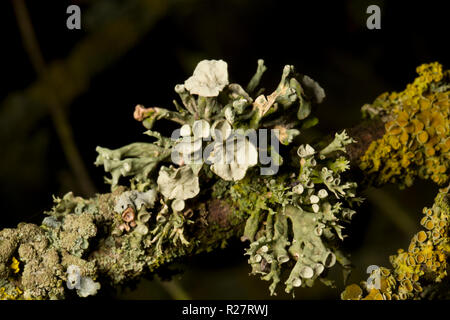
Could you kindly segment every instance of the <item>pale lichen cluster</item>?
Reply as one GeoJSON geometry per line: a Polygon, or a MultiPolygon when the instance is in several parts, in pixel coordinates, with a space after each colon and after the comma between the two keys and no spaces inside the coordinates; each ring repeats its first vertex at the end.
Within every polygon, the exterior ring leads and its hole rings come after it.
{"type": "MultiPolygon", "coordinates": [[[[185,192],[176,185],[181,181],[194,186],[198,185],[198,176],[204,173],[212,172],[222,179],[230,181],[242,180],[249,168],[258,164],[258,148],[250,138],[249,130],[263,128],[276,130],[277,137],[282,144],[287,145],[301,132],[296,127],[306,128],[317,123],[317,119],[310,116],[313,103],[322,101],[325,96],[323,89],[309,77],[297,74],[292,66],[288,65],[284,67],[281,80],[276,90],[267,96],[263,94],[263,89],[256,91],[261,77],[266,69],[262,60],[258,61],[257,72],[245,89],[237,83],[228,83],[227,64],[221,60],[205,60],[198,64],[192,77],[175,87],[182,103],[174,102],[177,111],[156,107],[145,108],[140,105],[136,106],[134,117],[148,129],[145,133],[157,139],[154,143],[134,143],[115,150],[99,147],[96,165],[103,165],[105,170],[111,173],[111,179],[107,179],[114,188],[119,182],[120,177],[130,177],[132,186],[142,191],[154,182],[157,173],[158,188],[168,194],[177,189],[182,200],[193,198],[199,193],[199,187],[185,192]],[[180,124],[180,128],[169,138],[151,130],[156,120],[166,119],[180,124]]],[[[266,154],[280,162],[280,156],[273,146],[267,146],[266,154]]]]}
{"type": "MultiPolygon", "coordinates": [[[[111,184],[112,193],[84,199],[69,193],[62,198],[55,198],[55,205],[47,214],[41,225],[21,224],[15,229],[5,229],[0,232],[0,269],[2,298],[59,299],[66,297],[72,291],[83,297],[96,294],[103,284],[116,286],[155,270],[161,265],[182,256],[224,246],[228,238],[242,231],[243,223],[250,214],[239,208],[240,202],[227,196],[246,178],[254,179],[260,175],[258,154],[261,150],[279,166],[288,155],[279,154],[274,144],[258,146],[248,138],[248,129],[276,129],[276,139],[283,145],[290,145],[301,131],[316,124],[318,120],[310,115],[313,103],[321,102],[325,97],[323,89],[309,77],[297,74],[292,66],[284,66],[281,80],[275,91],[266,96],[257,86],[266,68],[262,60],[258,61],[257,71],[245,89],[236,83],[229,83],[227,65],[224,61],[210,60],[199,63],[192,77],[174,88],[183,103],[174,102],[177,112],[157,107],[145,108],[138,104],[133,116],[147,128],[146,134],[157,139],[149,143],[134,143],[114,150],[98,147],[97,165],[101,165],[112,177],[105,180],[111,184]],[[163,119],[171,120],[179,124],[178,134],[169,138],[150,130],[155,121],[163,119]],[[129,187],[120,187],[120,178],[129,179],[129,187]],[[198,153],[210,148],[208,157],[198,157],[198,153]]],[[[322,154],[300,155],[302,172],[297,178],[295,192],[287,179],[280,184],[290,195],[271,199],[274,210],[269,216],[278,221],[289,219],[295,221],[296,237],[301,238],[300,224],[327,234],[332,228],[341,237],[339,220],[343,211],[337,202],[329,199],[353,197],[354,184],[339,181],[338,173],[348,167],[344,158],[332,158],[329,164],[325,158],[329,154],[322,149],[322,154]],[[300,184],[306,185],[304,195],[299,194],[300,184]],[[311,223],[310,215],[317,215],[317,222],[311,223]],[[289,206],[280,205],[280,201],[289,201],[289,206]],[[321,183],[324,188],[316,190],[314,186],[321,183]],[[315,156],[321,164],[313,164],[315,156]]],[[[318,259],[314,256],[317,252],[302,247],[299,242],[291,247],[298,247],[291,257],[304,267],[312,260],[327,267],[333,265],[336,257],[320,239],[321,235],[315,235],[315,242],[322,250],[318,259]]],[[[344,134],[337,135],[328,152],[340,150],[351,140],[344,134]]],[[[290,242],[289,233],[283,233],[284,243],[290,242]]]]}
{"type": "MultiPolygon", "coordinates": [[[[338,238],[343,239],[341,222],[348,222],[354,212],[343,205],[360,200],[355,195],[356,183],[344,181],[340,174],[349,168],[349,162],[337,152],[345,152],[345,146],[354,141],[344,133],[338,134],[330,144],[317,153],[310,145],[301,145],[298,150],[300,173],[286,178],[286,174],[259,178],[257,170],[248,171],[259,164],[258,153],[262,149],[247,139],[247,130],[260,128],[275,129],[279,144],[290,145],[301,130],[317,124],[317,118],[310,117],[313,103],[320,103],[325,97],[324,90],[310,77],[295,73],[293,66],[285,66],[280,83],[274,92],[267,96],[256,90],[261,77],[266,69],[262,60],[258,61],[257,71],[245,90],[240,85],[228,82],[227,63],[213,60],[199,63],[192,76],[185,83],[174,87],[183,102],[181,107],[175,100],[176,112],[156,107],[148,108],[138,105],[135,111],[135,119],[142,122],[147,129],[151,129],[156,120],[165,119],[171,120],[181,125],[177,136],[168,139],[152,131],[146,133],[159,139],[153,144],[135,144],[115,150],[98,148],[99,156],[96,163],[112,174],[112,186],[116,185],[120,176],[132,176],[131,187],[143,191],[153,188],[162,196],[159,202],[172,219],[164,219],[163,231],[168,229],[170,220],[178,220],[177,231],[171,231],[169,238],[179,239],[182,244],[189,244],[182,232],[186,214],[179,213],[187,208],[193,209],[188,202],[200,195],[204,181],[214,181],[214,196],[221,199],[231,195],[231,206],[237,209],[236,216],[248,218],[243,238],[252,241],[247,253],[254,273],[267,273],[264,278],[273,281],[270,290],[273,295],[281,273],[280,265],[286,263],[292,269],[290,277],[286,282],[286,291],[291,292],[294,287],[312,285],[325,269],[331,267],[336,261],[335,249],[329,243],[338,238]],[[262,180],[257,187],[266,189],[270,197],[256,195],[262,190],[250,192],[246,189],[256,180],[262,180]],[[151,175],[160,161],[159,174],[151,175]],[[170,150],[172,164],[167,165],[169,154],[166,150],[170,150]],[[288,219],[293,229],[288,228],[288,219]],[[205,157],[204,150],[210,150],[205,157]],[[254,196],[257,202],[250,200],[254,196]]],[[[273,145],[264,145],[265,150],[278,166],[288,155],[280,155],[273,145]]],[[[162,239],[168,236],[169,231],[165,231],[155,244],[153,239],[150,244],[160,248],[162,239]]],[[[343,255],[341,261],[347,261],[343,255]]]]}
{"type": "Polygon", "coordinates": [[[392,183],[397,183],[401,186],[411,186],[416,176],[425,179],[429,179],[440,185],[444,185],[448,180],[448,172],[450,165],[450,123],[449,119],[450,109],[450,71],[443,72],[441,64],[436,63],[422,65],[417,68],[418,77],[401,92],[384,93],[375,100],[372,105],[365,105],[362,109],[373,117],[381,117],[385,123],[385,134],[380,140],[373,141],[360,161],[360,167],[369,173],[373,173],[377,184],[392,183]]]}
{"type": "Polygon", "coordinates": [[[388,300],[418,299],[432,295],[435,286],[447,276],[448,265],[447,260],[450,253],[450,235],[449,230],[450,208],[449,186],[440,190],[432,207],[423,209],[424,216],[421,220],[422,230],[414,235],[407,250],[399,249],[397,254],[390,257],[391,269],[381,267],[373,272],[371,279],[379,278],[379,288],[373,282],[362,282],[361,287],[356,284],[349,285],[341,295],[342,299],[388,300]]]}

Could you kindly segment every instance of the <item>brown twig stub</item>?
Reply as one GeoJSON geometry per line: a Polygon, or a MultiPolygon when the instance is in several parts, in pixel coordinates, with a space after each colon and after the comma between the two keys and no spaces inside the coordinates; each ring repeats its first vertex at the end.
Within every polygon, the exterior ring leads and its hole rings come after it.
{"type": "Polygon", "coordinates": [[[385,129],[383,120],[377,119],[365,121],[349,129],[348,130],[348,134],[357,142],[346,146],[346,150],[350,160],[353,165],[357,165],[360,158],[366,151],[372,142],[382,138],[385,133],[385,129]]]}
{"type": "Polygon", "coordinates": [[[207,219],[208,223],[216,223],[221,227],[225,228],[230,226],[229,217],[232,213],[232,211],[231,207],[227,202],[219,200],[220,199],[213,199],[212,201],[208,202],[208,211],[209,213],[207,219]]]}

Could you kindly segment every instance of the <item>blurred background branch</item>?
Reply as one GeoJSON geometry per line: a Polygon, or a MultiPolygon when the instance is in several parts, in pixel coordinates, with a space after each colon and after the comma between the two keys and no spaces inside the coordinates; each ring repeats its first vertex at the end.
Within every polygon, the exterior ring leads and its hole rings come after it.
{"type": "MultiPolygon", "coordinates": [[[[73,175],[76,179],[84,196],[92,196],[95,192],[95,187],[90,177],[74,140],[72,129],[64,110],[54,92],[50,92],[48,96],[48,105],[52,120],[60,141],[61,146],[64,152],[65,157],[71,168],[73,175]]],[[[25,50],[26,50],[34,68],[39,77],[44,77],[46,72],[46,65],[39,46],[25,2],[22,0],[13,0],[12,2],[23,41],[25,50]]]]}
{"type": "Polygon", "coordinates": [[[157,281],[160,286],[175,300],[187,300],[191,299],[191,298],[187,292],[185,291],[177,279],[173,279],[169,281],[165,281],[158,278],[157,281]]]}
{"type": "Polygon", "coordinates": [[[3,104],[0,111],[3,131],[2,138],[14,136],[18,143],[34,125],[49,110],[67,160],[72,170],[74,178],[80,183],[80,190],[85,196],[95,194],[95,188],[76,146],[70,124],[65,113],[72,101],[80,94],[89,87],[89,79],[103,70],[136,44],[140,38],[165,11],[165,4],[161,1],[129,1],[135,5],[123,15],[118,16],[108,22],[103,22],[100,28],[80,42],[69,57],[64,61],[52,63],[47,69],[40,50],[26,5],[23,0],[13,0],[12,2],[23,41],[24,47],[29,56],[35,71],[39,76],[35,83],[23,92],[10,95],[3,104]],[[144,15],[139,13],[147,11],[148,8],[151,15],[144,15]]]}
{"type": "Polygon", "coordinates": [[[407,236],[411,237],[418,228],[419,226],[418,222],[414,220],[410,213],[404,208],[398,200],[387,192],[381,189],[377,189],[373,188],[368,193],[368,199],[374,206],[378,208],[380,213],[384,214],[387,218],[391,220],[394,225],[402,232],[407,236]]]}

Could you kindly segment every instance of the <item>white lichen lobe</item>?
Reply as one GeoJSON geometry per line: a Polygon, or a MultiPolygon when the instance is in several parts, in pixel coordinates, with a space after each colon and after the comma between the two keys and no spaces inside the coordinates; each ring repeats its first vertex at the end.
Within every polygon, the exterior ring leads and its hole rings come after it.
{"type": "Polygon", "coordinates": [[[227,63],[222,60],[203,60],[197,65],[192,76],[186,80],[184,84],[186,89],[192,94],[196,94],[200,96],[207,97],[213,97],[218,96],[225,86],[229,84],[228,79],[227,63]]]}

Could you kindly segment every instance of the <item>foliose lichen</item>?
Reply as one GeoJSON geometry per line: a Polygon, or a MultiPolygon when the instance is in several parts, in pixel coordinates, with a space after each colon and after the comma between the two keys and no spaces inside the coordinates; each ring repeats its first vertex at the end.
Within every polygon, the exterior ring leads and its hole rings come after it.
{"type": "Polygon", "coordinates": [[[286,293],[290,293],[296,287],[311,287],[317,278],[329,285],[333,283],[325,277],[326,269],[331,267],[338,261],[345,269],[349,269],[349,260],[338,250],[338,240],[343,240],[344,236],[342,232],[345,223],[349,223],[355,211],[351,208],[363,200],[355,194],[356,183],[344,180],[342,173],[348,169],[348,162],[344,156],[337,154],[345,151],[345,145],[354,142],[344,132],[336,135],[333,141],[319,152],[309,145],[301,145],[298,149],[299,163],[300,169],[298,174],[281,175],[276,178],[260,178],[256,181],[243,181],[233,186],[231,190],[232,197],[238,204],[238,208],[249,215],[242,240],[250,240],[250,247],[246,250],[253,274],[261,274],[263,280],[272,281],[269,289],[272,294],[276,294],[276,287],[282,279],[283,270],[289,270],[289,276],[284,281],[286,293]]]}
{"type": "Polygon", "coordinates": [[[195,69],[193,74],[190,78],[185,81],[185,87],[191,94],[195,94],[206,97],[212,97],[217,96],[224,87],[229,84],[228,79],[227,63],[222,60],[204,60],[199,63],[195,69]]]}
{"type": "MultiPolygon", "coordinates": [[[[178,188],[176,180],[165,179],[168,168],[160,165],[169,162],[178,166],[176,176],[180,178],[189,173],[185,167],[189,167],[195,176],[201,175],[202,171],[212,171],[221,179],[237,181],[243,179],[249,167],[257,165],[257,147],[248,137],[248,130],[262,128],[277,129],[277,137],[282,144],[289,145],[300,132],[296,127],[307,128],[317,123],[317,119],[310,116],[313,103],[322,101],[325,96],[323,89],[309,77],[295,73],[293,66],[285,66],[280,83],[274,92],[267,96],[256,92],[256,98],[252,97],[258,85],[265,68],[263,61],[259,60],[256,74],[249,83],[247,92],[238,84],[229,82],[226,62],[213,60],[204,60],[198,64],[193,76],[183,85],[176,85],[175,90],[179,95],[183,105],[174,101],[177,112],[157,107],[145,108],[140,105],[136,106],[134,117],[150,130],[155,121],[165,119],[173,121],[181,125],[177,135],[168,138],[149,130],[145,133],[158,139],[153,143],[134,143],[115,150],[99,147],[96,165],[103,165],[106,171],[111,173],[112,178],[107,180],[114,187],[118,185],[120,177],[131,177],[131,186],[144,192],[155,180],[155,172],[166,183],[158,184],[167,197],[172,190],[178,188]]],[[[268,145],[267,152],[274,158],[280,158],[275,149],[268,145]]],[[[198,192],[194,191],[187,198],[193,198],[198,192]]],[[[177,196],[185,199],[185,194],[177,196]]]]}
{"type": "MultiPolygon", "coordinates": [[[[291,65],[284,66],[281,80],[275,91],[268,96],[255,91],[266,68],[262,60],[258,61],[257,71],[245,90],[238,84],[228,82],[227,66],[224,61],[200,61],[192,76],[182,85],[174,87],[182,102],[182,106],[175,101],[176,112],[156,107],[148,108],[138,105],[135,111],[135,119],[142,122],[147,129],[151,129],[156,120],[168,119],[181,125],[177,136],[169,141],[158,134],[155,144],[170,149],[172,164],[168,166],[164,165],[168,159],[134,153],[132,161],[152,164],[133,178],[139,180],[141,191],[146,190],[146,185],[154,185],[155,176],[151,174],[158,160],[161,164],[157,178],[160,206],[155,211],[157,225],[148,233],[153,237],[143,242],[145,247],[156,247],[155,256],[161,256],[166,238],[189,247],[190,242],[184,235],[185,226],[194,222],[187,217],[197,210],[187,205],[186,201],[201,195],[201,180],[213,180],[215,198],[227,198],[226,194],[230,194],[233,200],[229,205],[237,209],[235,215],[248,220],[243,237],[252,241],[248,252],[254,272],[266,273],[266,268],[272,268],[266,279],[272,279],[271,293],[275,292],[281,265],[289,260],[297,262],[291,264],[292,272],[286,283],[286,291],[301,285],[310,285],[327,267],[331,267],[336,261],[336,251],[329,243],[336,237],[343,239],[341,222],[349,221],[354,211],[343,205],[359,201],[354,192],[356,183],[344,181],[340,174],[349,167],[346,158],[336,152],[345,152],[345,146],[353,141],[344,132],[336,135],[335,139],[318,153],[308,145],[299,148],[301,174],[286,178],[286,174],[279,177],[257,178],[255,171],[248,173],[251,167],[259,165],[258,154],[259,148],[247,139],[247,130],[262,128],[275,129],[278,141],[285,146],[291,144],[301,131],[316,124],[318,119],[310,117],[313,104],[322,102],[326,95],[319,84],[307,76],[297,74],[291,65]],[[252,198],[254,193],[246,191],[241,196],[237,196],[245,185],[246,177],[265,181],[259,186],[268,189],[262,194],[271,194],[266,200],[256,196],[256,203],[252,198]],[[222,181],[230,181],[226,188],[216,192],[222,181]],[[263,227],[259,223],[264,215],[266,220],[263,227]],[[293,230],[288,229],[288,225],[293,225],[293,230]],[[261,263],[266,263],[265,267],[261,269],[261,263]]],[[[116,151],[98,147],[99,157],[96,163],[105,165],[105,170],[113,173],[113,187],[121,176],[133,176],[132,166],[126,167],[124,147],[116,151]],[[118,164],[114,170],[109,164],[112,159],[118,164]]],[[[278,165],[283,163],[283,156],[277,153],[271,144],[264,149],[278,165]]],[[[340,261],[347,265],[345,257],[339,253],[340,261]]],[[[165,150],[157,153],[166,155],[165,150]]]]}
{"type": "Polygon", "coordinates": [[[70,265],[67,269],[67,285],[68,289],[76,289],[79,296],[83,298],[92,295],[96,295],[97,291],[100,289],[101,285],[97,282],[95,282],[92,278],[81,275],[81,269],[76,265],[70,265]]]}
{"type": "Polygon", "coordinates": [[[286,165],[278,175],[260,175],[263,164],[256,155],[262,151],[279,166],[285,158],[291,161],[289,152],[279,154],[275,144],[294,145],[299,132],[317,124],[317,118],[311,116],[314,104],[324,100],[324,90],[309,77],[296,73],[293,66],[284,66],[281,81],[269,96],[256,89],[266,68],[263,61],[259,59],[256,73],[245,90],[239,84],[229,83],[226,63],[222,61],[202,61],[186,83],[175,87],[183,105],[174,101],[176,111],[155,107],[136,106],[134,117],[149,130],[144,133],[157,140],[147,143],[133,143],[115,150],[99,147],[96,165],[102,165],[110,175],[111,193],[84,199],[69,193],[61,198],[55,198],[55,205],[47,214],[41,225],[21,224],[15,229],[0,230],[0,273],[2,296],[15,297],[13,292],[20,292],[20,297],[32,299],[63,299],[71,288],[76,288],[79,296],[95,295],[99,289],[98,278],[117,286],[156,270],[163,264],[183,256],[225,246],[228,238],[239,234],[252,242],[247,252],[254,273],[263,273],[266,280],[273,280],[270,289],[273,294],[284,267],[291,271],[285,283],[287,292],[298,286],[311,286],[316,278],[328,283],[324,271],[337,261],[346,267],[349,261],[338,249],[338,239],[343,239],[342,228],[354,213],[351,204],[361,201],[355,194],[356,183],[347,180],[342,173],[350,166],[344,154],[345,146],[353,142],[345,132],[337,134],[331,143],[317,152],[311,145],[300,145],[295,161],[300,172],[294,172],[286,165]],[[165,137],[151,129],[155,121],[164,119],[180,124],[179,136],[165,137]],[[276,141],[257,145],[248,137],[251,129],[276,129],[276,141]],[[199,159],[190,156],[200,150],[207,155],[199,159]],[[120,178],[129,178],[126,187],[120,185],[120,178]]]}

